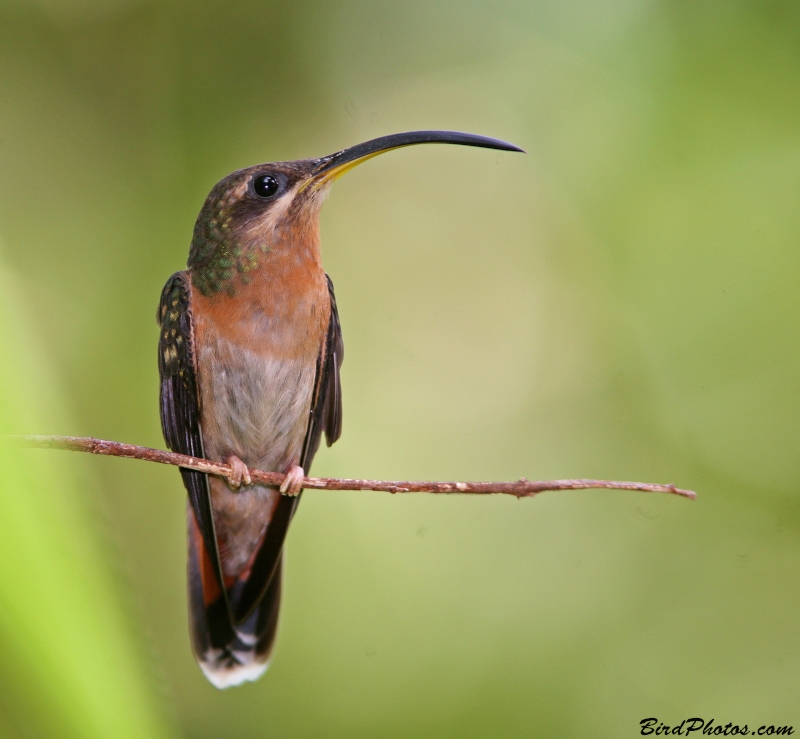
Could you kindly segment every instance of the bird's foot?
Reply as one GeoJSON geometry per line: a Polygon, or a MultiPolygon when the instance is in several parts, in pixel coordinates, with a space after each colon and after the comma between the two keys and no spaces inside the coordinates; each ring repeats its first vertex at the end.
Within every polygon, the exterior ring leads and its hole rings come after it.
{"type": "Polygon", "coordinates": [[[305,473],[302,467],[293,464],[286,474],[286,478],[279,488],[281,494],[292,496],[296,496],[300,493],[305,473]]]}
{"type": "Polygon", "coordinates": [[[223,458],[223,462],[227,464],[231,467],[231,474],[227,480],[229,487],[234,490],[238,490],[243,483],[249,486],[252,482],[248,467],[241,459],[234,455],[223,458]]]}

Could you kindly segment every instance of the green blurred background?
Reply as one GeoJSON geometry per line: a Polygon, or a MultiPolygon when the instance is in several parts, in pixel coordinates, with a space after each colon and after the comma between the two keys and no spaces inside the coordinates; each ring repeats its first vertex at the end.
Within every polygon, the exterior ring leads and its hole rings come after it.
{"type": "Polygon", "coordinates": [[[344,436],[317,456],[314,473],[385,478],[498,479],[588,476],[676,483],[699,491],[698,502],[626,492],[551,493],[533,500],[307,492],[289,536],[281,631],[272,667],[258,683],[219,693],[204,680],[190,653],[185,598],[184,493],[176,470],[137,462],[3,448],[0,487],[0,733],[10,737],[624,737],[638,735],[640,719],[653,716],[671,725],[694,715],[738,724],[800,724],[800,495],[800,345],[797,341],[800,265],[800,6],[793,0],[604,0],[337,2],[82,0],[0,0],[0,222],[3,306],[0,330],[0,431],[83,434],[163,447],[158,420],[155,307],[165,278],[184,266],[194,218],[211,185],[231,170],[254,163],[323,155],[377,135],[419,128],[447,128],[503,137],[527,149],[526,156],[455,147],[416,147],[375,159],[337,182],[322,217],[325,265],[336,286],[346,345],[344,436]]]}

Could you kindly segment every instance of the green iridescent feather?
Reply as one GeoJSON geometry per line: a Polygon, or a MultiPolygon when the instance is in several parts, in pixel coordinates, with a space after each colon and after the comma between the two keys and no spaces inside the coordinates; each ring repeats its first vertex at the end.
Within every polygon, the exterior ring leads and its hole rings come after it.
{"type": "Polygon", "coordinates": [[[266,245],[245,247],[230,229],[233,218],[232,208],[237,200],[236,194],[239,188],[238,178],[232,181],[227,178],[213,189],[206,201],[196,221],[188,263],[191,269],[192,283],[203,295],[210,296],[223,291],[232,297],[235,293],[235,284],[237,277],[240,284],[247,285],[250,280],[249,274],[259,266],[259,255],[270,251],[266,245]]]}

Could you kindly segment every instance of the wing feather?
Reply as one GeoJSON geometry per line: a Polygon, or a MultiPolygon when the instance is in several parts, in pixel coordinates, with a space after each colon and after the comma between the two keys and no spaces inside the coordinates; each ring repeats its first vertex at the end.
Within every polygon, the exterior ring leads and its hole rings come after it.
{"type": "MultiPolygon", "coordinates": [[[[162,430],[167,446],[173,451],[202,458],[204,454],[200,421],[200,401],[194,356],[190,286],[187,272],[177,272],[169,278],[162,292],[157,318],[161,330],[159,340],[159,369],[161,382],[160,403],[162,430]]],[[[181,473],[195,518],[215,574],[220,584],[224,582],[218,552],[207,474],[181,468],[181,473]]]]}

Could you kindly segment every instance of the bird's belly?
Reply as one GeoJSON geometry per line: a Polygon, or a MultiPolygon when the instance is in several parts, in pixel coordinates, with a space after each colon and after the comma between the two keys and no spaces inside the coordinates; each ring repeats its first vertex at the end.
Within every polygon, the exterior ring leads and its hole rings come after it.
{"type": "MultiPolygon", "coordinates": [[[[206,458],[220,460],[234,454],[251,467],[283,472],[293,464],[299,464],[307,428],[316,371],[316,358],[305,357],[279,358],[238,346],[220,337],[207,340],[197,348],[201,402],[201,425],[206,458]]],[[[254,485],[233,492],[222,478],[210,477],[213,510],[225,576],[237,576],[247,564],[270,519],[279,495],[277,489],[254,485]]]]}
{"type": "Polygon", "coordinates": [[[205,454],[212,459],[219,459],[234,454],[249,465],[269,470],[283,471],[286,466],[298,462],[307,427],[316,369],[316,358],[276,358],[232,345],[224,340],[215,340],[212,346],[201,348],[197,363],[200,368],[201,419],[205,454]]]}

